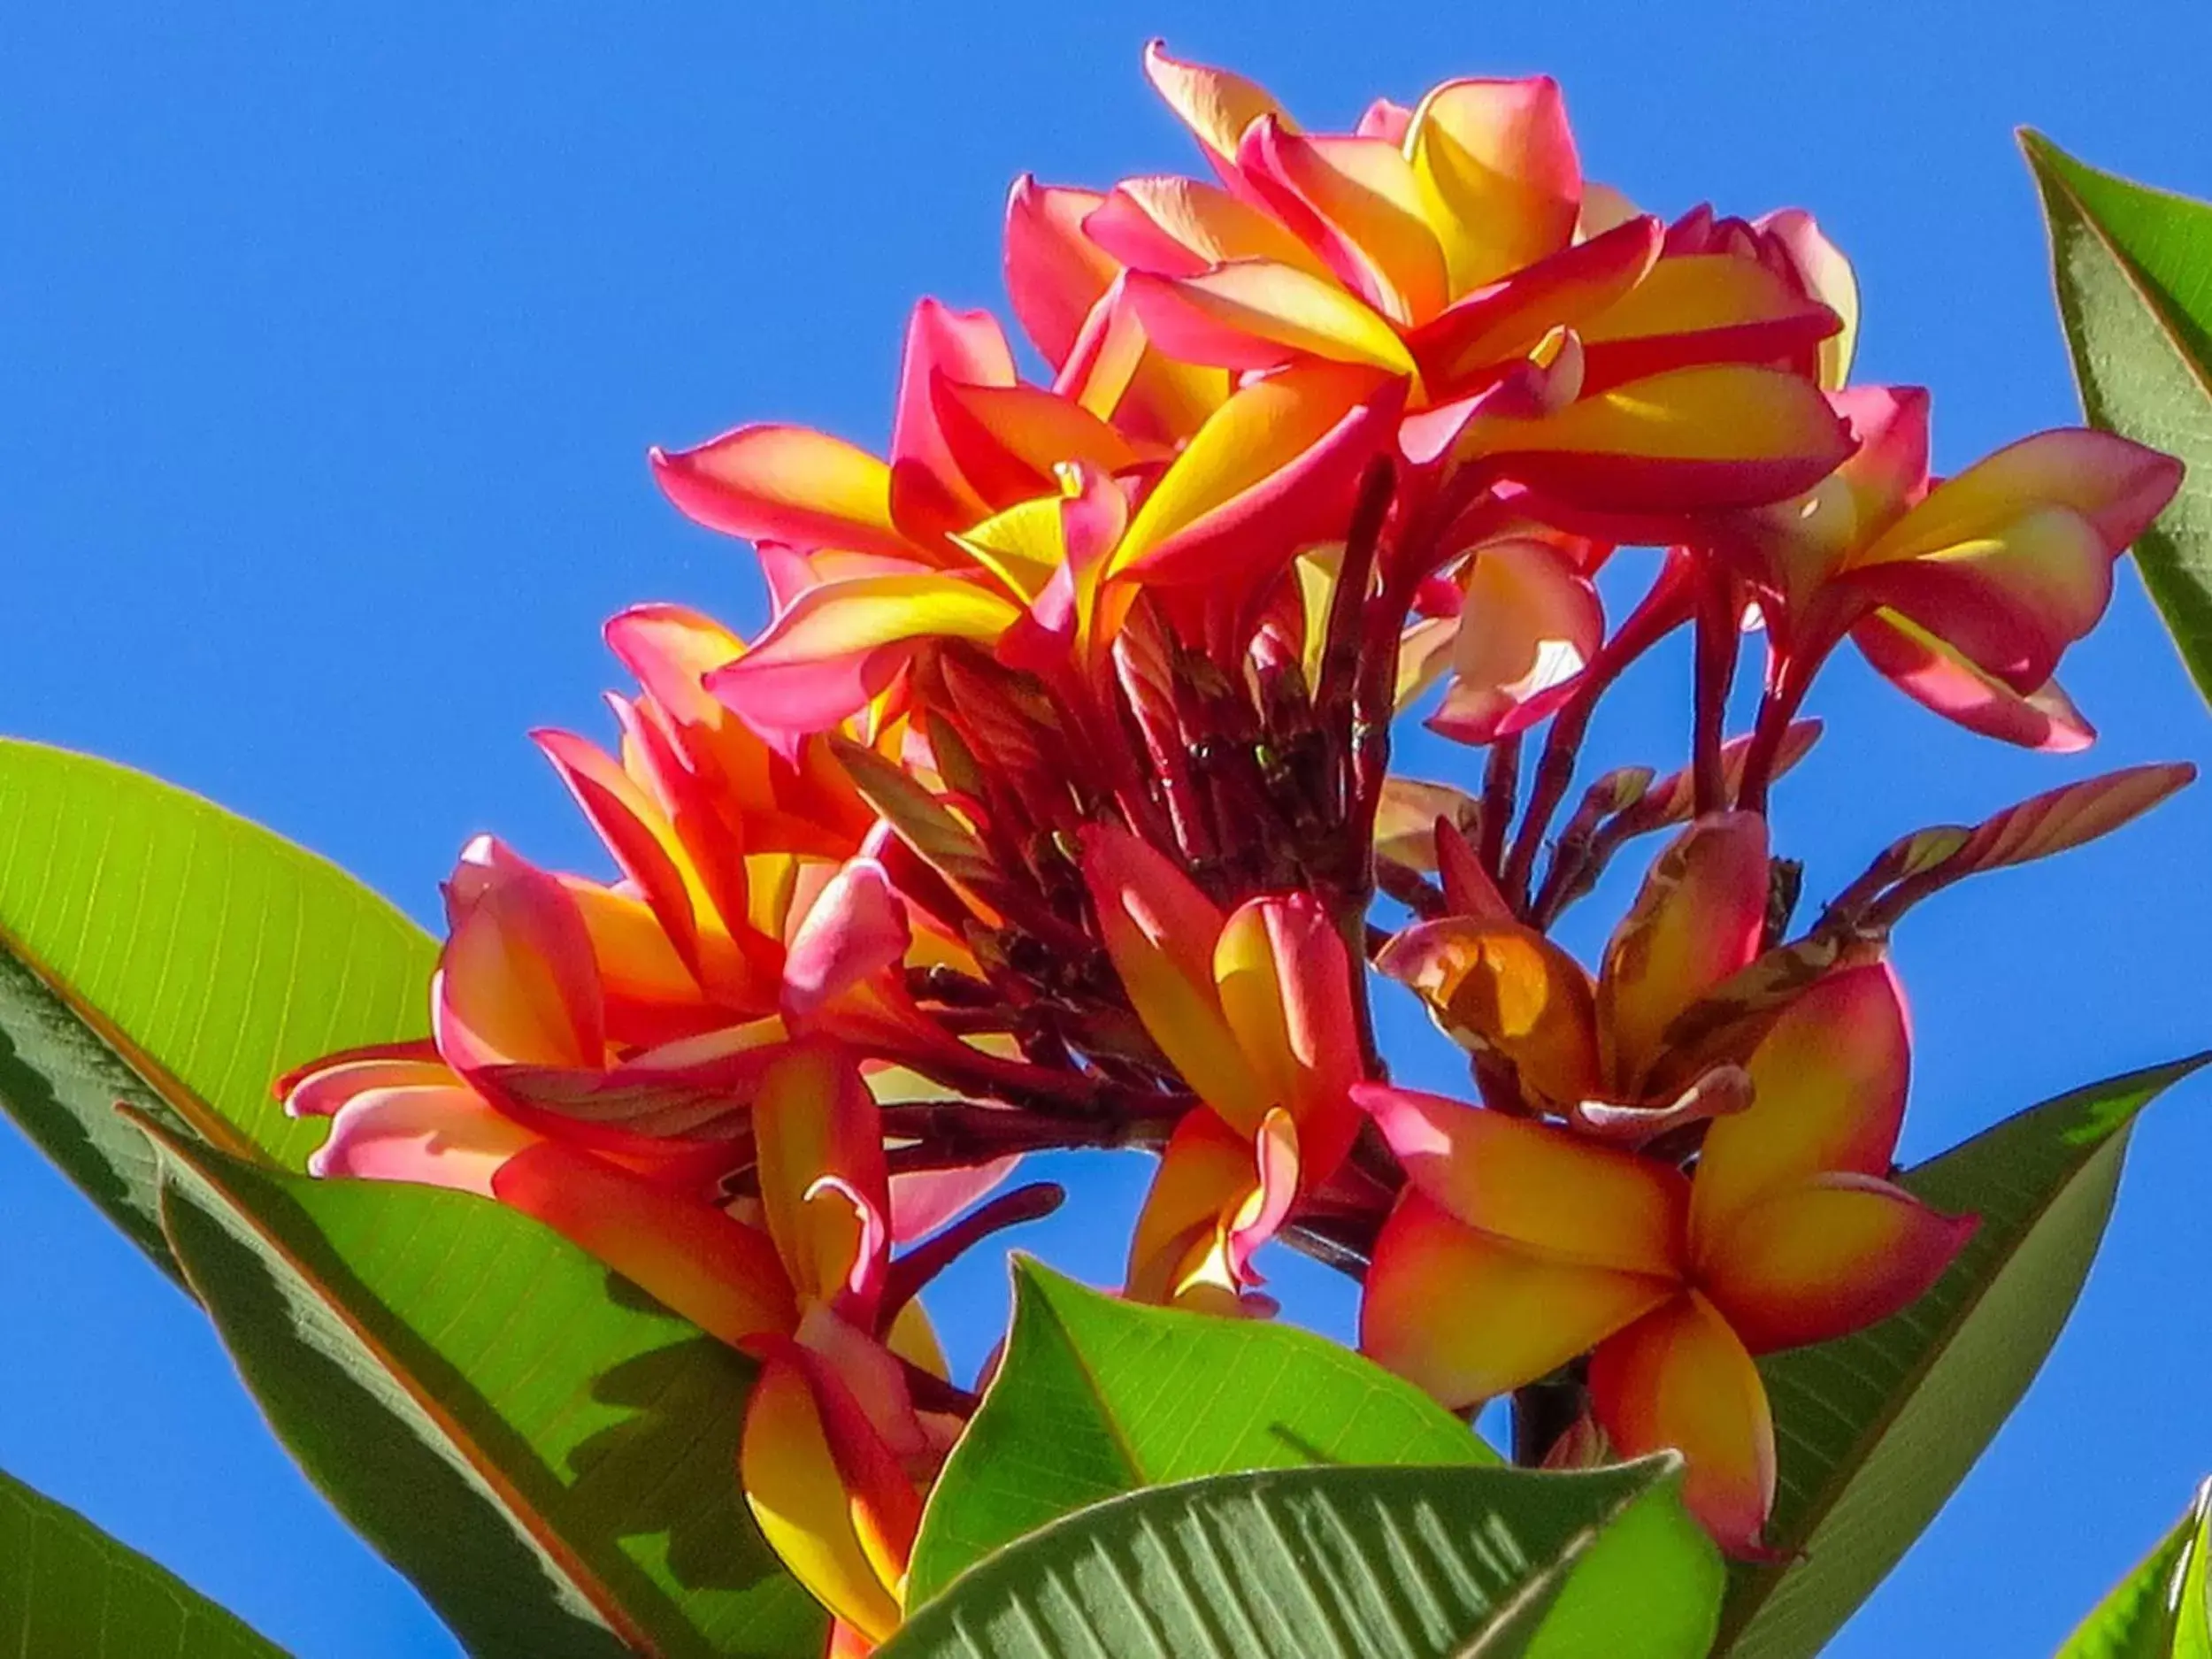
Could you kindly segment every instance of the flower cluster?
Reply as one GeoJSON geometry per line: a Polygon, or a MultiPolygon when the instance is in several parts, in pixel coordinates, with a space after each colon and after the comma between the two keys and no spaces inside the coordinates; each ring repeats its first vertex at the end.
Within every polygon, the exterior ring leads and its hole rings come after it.
{"type": "Polygon", "coordinates": [[[484,838],[453,873],[429,1041],[331,1057],[284,1083],[290,1110],[330,1119],[317,1172],[457,1186],[536,1216],[759,1363],[737,1472],[765,1534],[859,1652],[894,1629],[923,1495],[976,1399],[948,1377],[914,1295],[959,1250],[1060,1202],[1049,1187],[1002,1187],[1027,1151],[1133,1145],[1160,1157],[1127,1261],[1129,1297],[1265,1317],[1254,1252],[1281,1239],[1363,1279],[1362,1348],[1456,1409],[1513,1393],[1529,1461],[1683,1448],[1692,1507],[1726,1548],[1755,1555],[1776,1486],[1774,1436],[1754,1356],[1854,1331],[1901,1309],[1936,1281],[1973,1231],[1892,1185],[1909,1041],[1886,939],[1907,905],[1958,877],[2100,834],[2179,786],[2185,768],[2142,768],[2040,796],[1981,826],[1909,835],[1795,933],[1795,868],[1769,846],[1768,792],[1818,732],[1800,710],[1820,666],[1847,638],[1906,694],[1976,732],[2059,750],[2092,734],[2052,673],[2107,606],[2114,560],[2177,488],[2174,462],[2111,435],[2051,431],[1932,480],[1924,393],[1847,384],[1857,311],[1850,266],[1805,213],[1655,219],[1586,179],[1550,81],[1451,81],[1410,108],[1379,101],[1348,134],[1308,133],[1258,87],[1151,49],[1146,68],[1215,176],[1129,178],[1106,192],[1018,182],[1004,238],[1012,310],[1049,375],[1030,378],[994,318],[922,301],[908,329],[887,460],[820,432],[755,425],[652,463],[680,510],[757,548],[775,611],[754,640],[665,604],[617,617],[607,639],[639,688],[612,699],[619,744],[537,738],[619,871],[612,881],[548,872],[484,838]],[[1694,745],[1678,773],[1609,772],[1560,819],[1594,706],[1630,663],[1681,628],[1694,634],[1694,745]],[[1470,1054],[1471,1102],[1391,1086],[1369,1016],[1370,968],[1412,991],[1470,1054]],[[1669,834],[1593,976],[1547,933],[1631,841],[1669,834]],[[1469,791],[1390,773],[1393,718],[1426,700],[1432,729],[1486,755],[1469,791]],[[1650,561],[1641,603],[1609,622],[1593,579],[1619,549],[1650,561]],[[1756,722],[1731,738],[1727,693],[1749,631],[1765,663],[1756,722]]]}

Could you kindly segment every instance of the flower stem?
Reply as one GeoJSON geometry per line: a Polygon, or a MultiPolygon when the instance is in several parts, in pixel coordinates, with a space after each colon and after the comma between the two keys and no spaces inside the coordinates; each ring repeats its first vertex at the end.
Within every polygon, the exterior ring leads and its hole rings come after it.
{"type": "Polygon", "coordinates": [[[1593,656],[1571,699],[1554,714],[1524,818],[1504,867],[1492,867],[1509,902],[1520,910],[1552,819],[1571,786],[1580,747],[1599,699],[1626,668],[1692,615],[1691,568],[1686,557],[1671,557],[1649,593],[1613,636],[1593,656]]]}
{"type": "Polygon", "coordinates": [[[1698,595],[1695,636],[1695,711],[1693,744],[1694,811],[1700,816],[1724,809],[1728,804],[1724,749],[1727,697],[1732,684],[1739,650],[1739,634],[1730,603],[1730,587],[1725,578],[1716,576],[1698,595]]]}

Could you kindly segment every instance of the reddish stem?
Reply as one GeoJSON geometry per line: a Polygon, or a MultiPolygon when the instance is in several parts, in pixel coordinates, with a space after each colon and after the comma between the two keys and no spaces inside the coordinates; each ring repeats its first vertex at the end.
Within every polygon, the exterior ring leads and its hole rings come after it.
{"type": "Polygon", "coordinates": [[[999,1195],[964,1215],[887,1264],[880,1316],[886,1325],[918,1292],[962,1254],[991,1234],[1051,1215],[1065,1202],[1065,1190],[1055,1182],[1030,1184],[999,1195]]]}
{"type": "Polygon", "coordinates": [[[1691,568],[1686,558],[1671,556],[1651,590],[1611,639],[1604,643],[1586,667],[1574,695],[1554,715],[1532,784],[1529,803],[1505,867],[1494,870],[1507,900],[1520,910],[1553,817],[1571,787],[1579,749],[1598,701],[1624,670],[1693,614],[1691,568]]]}
{"type": "Polygon", "coordinates": [[[1699,594],[1696,612],[1694,713],[1693,748],[1694,812],[1700,816],[1722,810],[1727,803],[1727,783],[1724,756],[1726,705],[1740,650],[1739,634],[1732,607],[1730,585],[1725,576],[1716,575],[1699,594]]]}
{"type": "Polygon", "coordinates": [[[1477,853],[1482,865],[1494,878],[1502,878],[1507,827],[1514,813],[1517,801],[1519,765],[1524,739],[1517,734],[1494,741],[1486,768],[1477,853]]]}

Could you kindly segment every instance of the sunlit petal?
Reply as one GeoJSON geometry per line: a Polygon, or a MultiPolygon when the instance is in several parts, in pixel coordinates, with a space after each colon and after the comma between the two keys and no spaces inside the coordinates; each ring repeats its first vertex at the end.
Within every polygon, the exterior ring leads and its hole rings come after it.
{"type": "Polygon", "coordinates": [[[457,1082],[363,1085],[357,1077],[354,1090],[332,1117],[328,1139],[309,1159],[309,1171],[317,1176],[407,1181],[492,1195],[494,1176],[509,1159],[543,1139],[493,1108],[474,1091],[457,1082]]]}
{"type": "Polygon", "coordinates": [[[1412,117],[1404,144],[1448,261],[1455,298],[1566,248],[1575,229],[1583,194],[1580,169],[1559,88],[1548,76],[1518,80],[1462,80],[1446,82],[1428,94],[1412,117]]]}
{"type": "Polygon", "coordinates": [[[1414,362],[1387,319],[1332,280],[1272,260],[1252,259],[1225,264],[1188,278],[1169,278],[1133,272],[1126,288],[1149,336],[1171,356],[1187,361],[1240,371],[1271,369],[1305,356],[1409,375],[1414,362]]]}
{"type": "Polygon", "coordinates": [[[1768,908],[1769,865],[1767,823],[1755,812],[1729,812],[1701,818],[1663,850],[1607,949],[1596,997],[1609,1073],[1619,1087],[1632,1088],[1658,1056],[1663,1033],[1672,1018],[1758,955],[1768,908]]]}
{"type": "Polygon", "coordinates": [[[675,1311],[725,1341],[739,1346],[764,1333],[788,1331],[796,1317],[790,1289],[769,1236],[701,1200],[668,1190],[579,1148],[548,1140],[507,1159],[493,1177],[493,1194],[502,1202],[553,1227],[675,1311]]]}
{"type": "Polygon", "coordinates": [[[1745,1064],[1755,1091],[1750,1110],[1712,1124],[1701,1152],[1692,1199],[1692,1232],[1700,1255],[1710,1253],[1742,1215],[1772,1194],[1830,1171],[1882,1177],[1888,1173],[1907,1096],[1909,1038],[1902,997],[1889,965],[1877,963],[1835,972],[1797,997],[1771,1025],[1745,1064]]]}
{"type": "Polygon", "coordinates": [[[1233,73],[1174,58],[1168,54],[1162,40],[1149,42],[1144,54],[1145,72],[1156,90],[1193,134],[1217,167],[1232,172],[1242,135],[1252,122],[1267,113],[1288,120],[1272,96],[1256,84],[1233,73]]]}
{"type": "Polygon", "coordinates": [[[1064,187],[1042,186],[1025,173],[1013,186],[1008,204],[1004,235],[1004,272],[1009,296],[1018,321],[1039,351],[1056,369],[1066,360],[1089,312],[1118,273],[1117,260],[1084,234],[1083,222],[1105,199],[1096,192],[1064,187]]]}
{"type": "Polygon", "coordinates": [[[1595,589],[1548,543],[1527,539],[1509,539],[1484,545],[1471,559],[1465,580],[1466,602],[1452,650],[1453,682],[1437,712],[1427,723],[1433,730],[1461,741],[1481,745],[1525,729],[1551,712],[1568,694],[1603,639],[1604,618],[1595,589]]]}
{"type": "Polygon", "coordinates": [[[837,1616],[875,1642],[893,1635],[902,1617],[899,1586],[919,1515],[919,1501],[892,1456],[834,1378],[790,1352],[769,1357],[748,1395],[739,1471],[748,1502],[764,1535],[795,1577],[837,1616]]]}
{"type": "Polygon", "coordinates": [[[1799,375],[1765,366],[1725,364],[1674,370],[1615,387],[1537,419],[1486,418],[1471,422],[1461,441],[1463,457],[1484,456],[1519,482],[1561,494],[1591,512],[1676,511],[1763,505],[1803,491],[1830,472],[1850,451],[1852,439],[1813,383],[1799,375]]]}
{"type": "Polygon", "coordinates": [[[1378,1084],[1363,1084],[1353,1091],[1405,1168],[1409,1183],[1459,1221],[1548,1260],[1661,1278],[1675,1276],[1682,1263],[1687,1184],[1676,1170],[1634,1154],[1594,1145],[1568,1130],[1440,1097],[1378,1084]]]}
{"type": "Polygon", "coordinates": [[[441,1052],[463,1069],[512,1063],[596,1069],[605,1062],[603,1007],[585,926],[572,898],[556,878],[530,865],[488,837],[472,845],[448,886],[450,931],[433,987],[434,1023],[441,1052]]]}
{"type": "Polygon", "coordinates": [[[1270,1102],[1267,1087],[1248,1063],[1224,1014],[1214,979],[1213,956],[1226,918],[1180,870],[1152,848],[1118,828],[1092,825],[1083,836],[1082,868],[1098,917],[1100,934],[1130,1001],[1151,1037],[1187,1083],[1229,1121],[1251,1128],[1270,1102]]]}
{"type": "Polygon", "coordinates": [[[780,542],[805,549],[823,547],[911,557],[913,546],[894,524],[890,511],[890,468],[881,460],[827,434],[789,426],[756,426],[738,429],[690,450],[650,453],[655,475],[662,488],[680,510],[707,527],[753,540],[780,542]]]}
{"type": "Polygon", "coordinates": [[[1763,1386],[1749,1354],[1713,1306],[1694,1291],[1673,1299],[1600,1345],[1592,1359],[1589,1379],[1594,1412],[1619,1456],[1634,1457],[1673,1447],[1686,1459],[1684,1492],[1687,1506],[1725,1549],[1739,1555],[1756,1554],[1775,1494],[1776,1464],[1773,1424],[1763,1386]]]}
{"type": "Polygon", "coordinates": [[[1753,1353],[1832,1340],[1883,1319],[1915,1301],[1935,1283],[1971,1236],[1977,1219],[1941,1216],[1898,1187],[1868,1175],[1834,1172],[1773,1190],[1740,1213],[1706,1245],[1697,1271],[1699,1283],[1753,1353]]]}
{"type": "Polygon", "coordinates": [[[1416,1188],[1400,1199],[1377,1240],[1361,1305],[1360,1348],[1368,1356],[1423,1386],[1452,1409],[1464,1407],[1543,1377],[1677,1293],[1671,1280],[1565,1262],[1520,1248],[1463,1224],[1416,1188]]]}
{"type": "MultiPolygon", "coordinates": [[[[1362,1071],[1361,1048],[1352,996],[1352,967],[1342,941],[1324,908],[1306,894],[1251,900],[1228,917],[1214,952],[1213,967],[1224,1017],[1270,1102],[1287,1110],[1298,1128],[1301,1156],[1309,1181],[1323,1181],[1344,1158],[1360,1120],[1348,1093],[1362,1071]]],[[[1236,1125],[1248,1134],[1257,1130],[1256,1122],[1236,1125]]]]}
{"type": "Polygon", "coordinates": [[[1601,1079],[1595,1008],[1587,973],[1555,944],[1510,918],[1466,916],[1417,925],[1396,935],[1375,961],[1379,971],[1408,985],[1425,998],[1439,1025],[1462,1045],[1511,1065],[1522,1087],[1535,1097],[1564,1105],[1598,1090],[1601,1079]]]}
{"type": "Polygon", "coordinates": [[[2025,695],[1975,664],[1934,634],[1896,611],[1880,608],[1854,627],[1851,637],[1877,671],[1913,700],[1971,731],[2026,748],[2057,753],[2077,752],[2094,741],[2094,728],[2055,680],[2025,695]]]}

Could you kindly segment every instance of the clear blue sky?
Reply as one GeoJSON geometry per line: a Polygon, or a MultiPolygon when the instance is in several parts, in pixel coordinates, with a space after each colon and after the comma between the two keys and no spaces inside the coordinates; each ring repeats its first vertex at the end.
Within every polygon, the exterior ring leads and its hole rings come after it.
{"type": "MultiPolygon", "coordinates": [[[[649,482],[644,449],[774,417],[881,441],[903,311],[918,293],[996,303],[998,211],[1016,173],[1085,183],[1197,162],[1139,75],[1145,37],[1257,74],[1315,123],[1455,73],[1548,71],[1565,83],[1587,167],[1654,209],[1811,207],[1857,261],[1867,302],[1862,375],[1932,386],[1941,466],[2077,413],[2051,306],[2036,204],[2008,134],[2027,121],[2101,164],[2212,196],[2201,69],[2212,52],[2205,5],[1686,4],[819,6],[11,7],[0,43],[0,541],[12,621],[0,657],[0,729],[115,756],[200,790],[328,854],[426,918],[454,849],[483,826],[555,863],[595,856],[523,731],[543,722],[599,729],[602,616],[643,597],[695,601],[750,625],[760,602],[738,549],[678,519],[649,482]]],[[[358,1545],[289,1468],[196,1315],[12,1134],[0,1137],[0,1464],[81,1508],[311,1659],[452,1651],[411,1589],[358,1545]]],[[[2212,1470],[2211,1087],[2164,1102],[2141,1131],[2110,1242],[2079,1313],[2031,1399],[1925,1540],[1837,1645],[1842,1655],[2042,1653],[2212,1470]]],[[[2032,1099],[2212,1042],[2202,942],[2212,926],[2212,787],[2200,787],[2147,825],[2059,864],[1987,879],[1916,916],[1899,947],[1920,1044],[1907,1155],[1923,1156],[2032,1099]]],[[[2212,754],[2212,730],[2129,576],[2105,630],[2070,659],[2069,684],[2106,734],[2087,757],[2023,757],[1955,733],[1852,668],[1816,696],[1832,735],[1779,802],[1779,834],[1824,895],[1901,830],[1974,815],[2101,764],[2212,754]]],[[[1079,1173],[1079,1217],[1036,1237],[1047,1255],[1098,1279],[1115,1271],[1098,1215],[1130,1212],[1142,1171],[1112,1162],[1079,1173]]],[[[1686,724],[1677,665],[1657,664],[1611,712],[1600,752],[1673,763],[1686,724]]],[[[999,1315],[995,1272],[977,1268],[937,1304],[958,1355],[978,1356],[999,1315]]],[[[1316,1324],[1343,1331],[1349,1298],[1293,1262],[1278,1284],[1316,1324]]],[[[1419,1078],[1450,1078],[1417,1019],[1396,1019],[1419,1078]]]]}

